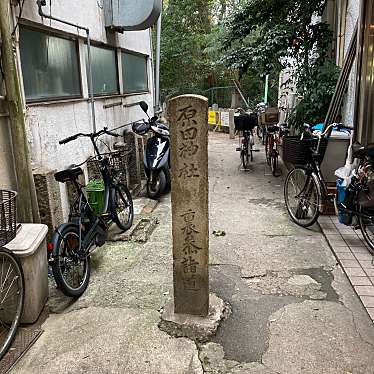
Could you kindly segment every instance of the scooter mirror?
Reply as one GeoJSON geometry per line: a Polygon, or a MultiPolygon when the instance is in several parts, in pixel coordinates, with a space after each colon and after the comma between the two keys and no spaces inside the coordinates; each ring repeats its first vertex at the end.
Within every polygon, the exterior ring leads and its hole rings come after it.
{"type": "Polygon", "coordinates": [[[141,101],[139,104],[142,110],[147,114],[148,110],[148,105],[145,101],[141,101]]]}

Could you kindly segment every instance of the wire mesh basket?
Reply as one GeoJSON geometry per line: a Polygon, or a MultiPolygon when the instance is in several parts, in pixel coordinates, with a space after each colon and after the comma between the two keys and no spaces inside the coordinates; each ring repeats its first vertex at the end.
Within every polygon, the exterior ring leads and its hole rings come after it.
{"type": "Polygon", "coordinates": [[[15,238],[17,230],[16,215],[17,217],[16,200],[17,192],[8,190],[0,190],[0,246],[3,246],[15,238]]]}
{"type": "MultiPolygon", "coordinates": [[[[103,157],[106,157],[109,161],[111,171],[114,176],[122,183],[126,184],[128,172],[127,172],[129,161],[131,157],[131,151],[125,147],[118,150],[107,153],[102,154],[103,157]]],[[[90,180],[99,180],[103,178],[100,171],[100,165],[99,161],[95,158],[90,158],[87,162],[88,171],[90,180]]]]}
{"type": "MultiPolygon", "coordinates": [[[[313,137],[301,140],[299,136],[287,136],[283,138],[283,159],[284,161],[294,165],[305,165],[312,162],[313,158],[313,153],[316,149],[318,144],[318,139],[313,137]]],[[[326,138],[321,140],[320,148],[318,155],[314,158],[320,163],[322,163],[327,147],[328,143],[328,139],[326,138]]]]}

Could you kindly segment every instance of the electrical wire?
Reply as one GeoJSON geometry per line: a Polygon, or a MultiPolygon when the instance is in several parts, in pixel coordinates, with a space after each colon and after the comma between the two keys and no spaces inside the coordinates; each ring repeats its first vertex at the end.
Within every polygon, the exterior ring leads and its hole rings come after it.
{"type": "Polygon", "coordinates": [[[17,22],[13,30],[11,35],[14,36],[15,32],[16,32],[17,28],[19,25],[20,18],[22,17],[23,8],[24,6],[25,0],[22,0],[22,2],[21,4],[21,0],[18,0],[18,4],[20,8],[20,9],[17,22]]]}

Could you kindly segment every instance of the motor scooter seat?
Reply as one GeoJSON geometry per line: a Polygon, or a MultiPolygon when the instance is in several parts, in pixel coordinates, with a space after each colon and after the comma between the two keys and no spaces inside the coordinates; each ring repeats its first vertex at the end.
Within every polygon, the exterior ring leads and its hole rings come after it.
{"type": "Polygon", "coordinates": [[[157,124],[157,127],[163,130],[169,131],[169,127],[167,125],[163,124],[157,124]]]}
{"type": "Polygon", "coordinates": [[[79,167],[74,167],[55,173],[54,177],[57,182],[63,183],[76,180],[79,176],[83,174],[83,170],[79,167]]]}

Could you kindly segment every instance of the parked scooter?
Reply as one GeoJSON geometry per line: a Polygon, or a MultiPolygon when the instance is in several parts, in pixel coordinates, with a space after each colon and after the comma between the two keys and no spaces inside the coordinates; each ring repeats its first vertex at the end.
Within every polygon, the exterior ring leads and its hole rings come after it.
{"type": "Polygon", "coordinates": [[[137,122],[133,124],[132,128],[135,133],[139,135],[144,135],[152,130],[153,136],[148,139],[144,155],[144,166],[147,177],[147,193],[150,198],[155,199],[170,189],[171,178],[170,171],[170,138],[169,127],[159,121],[159,117],[155,116],[151,118],[148,115],[148,106],[146,102],[143,101],[139,103],[142,110],[147,114],[149,121],[137,122]]]}

